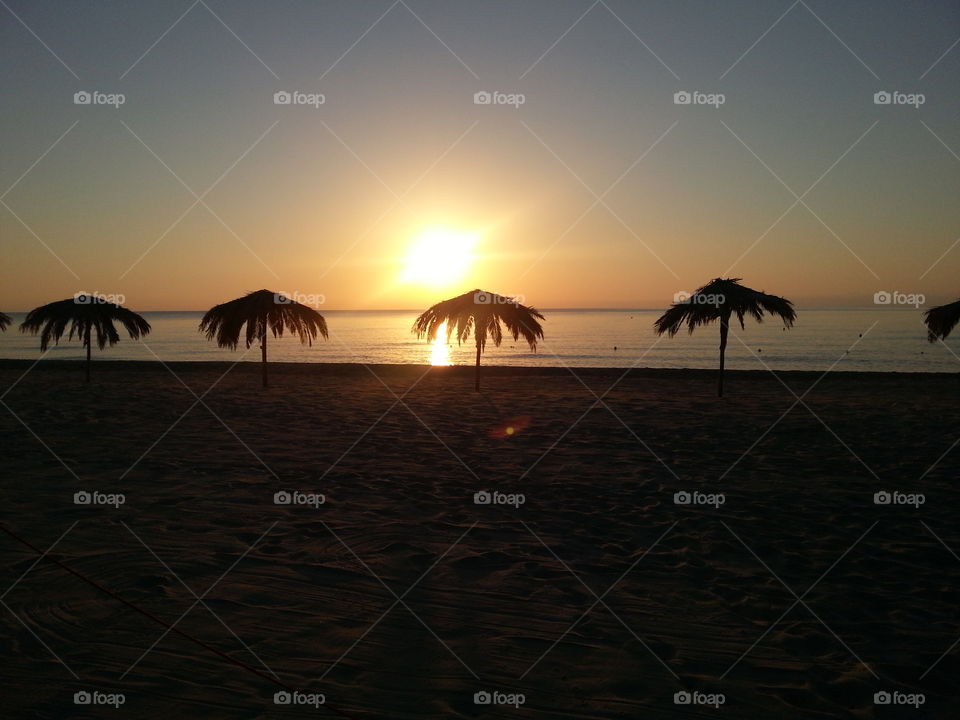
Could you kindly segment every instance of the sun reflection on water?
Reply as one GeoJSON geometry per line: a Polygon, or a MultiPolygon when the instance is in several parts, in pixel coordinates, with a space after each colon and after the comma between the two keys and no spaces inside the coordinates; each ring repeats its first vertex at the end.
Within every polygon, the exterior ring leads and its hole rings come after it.
{"type": "Polygon", "coordinates": [[[430,364],[434,366],[448,366],[452,364],[450,358],[450,353],[446,335],[447,323],[445,322],[439,326],[435,340],[433,342],[431,349],[430,364]]]}

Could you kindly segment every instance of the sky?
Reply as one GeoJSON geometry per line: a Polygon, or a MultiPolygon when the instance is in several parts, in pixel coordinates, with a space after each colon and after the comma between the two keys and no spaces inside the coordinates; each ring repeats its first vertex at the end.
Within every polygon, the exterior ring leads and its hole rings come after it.
{"type": "Polygon", "coordinates": [[[960,3],[788,0],[763,2],[580,0],[353,0],[333,1],[171,0],[162,2],[6,0],[0,7],[0,138],[0,310],[21,311],[83,291],[120,295],[133,310],[199,310],[259,288],[321,297],[327,309],[419,308],[476,287],[521,297],[537,307],[660,307],[716,276],[742,277],[748,286],[789,297],[802,306],[871,306],[876,292],[923,293],[930,305],[960,297],[960,93],[960,3]],[[300,93],[291,104],[275,103],[277,92],[300,93]],[[488,105],[474,101],[477,92],[501,93],[488,105]],[[99,93],[90,104],[75,104],[77,92],[99,93]],[[891,103],[877,104],[877,92],[891,93],[891,103]],[[678,103],[676,93],[690,93],[693,103],[678,103]]]}

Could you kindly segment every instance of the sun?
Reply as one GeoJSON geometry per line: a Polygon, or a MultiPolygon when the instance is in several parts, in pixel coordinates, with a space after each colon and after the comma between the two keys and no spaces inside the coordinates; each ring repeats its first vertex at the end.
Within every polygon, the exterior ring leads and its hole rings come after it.
{"type": "Polygon", "coordinates": [[[474,259],[473,251],[478,238],[476,233],[439,227],[425,229],[416,235],[409,250],[402,276],[402,281],[433,287],[440,287],[456,283],[465,275],[474,259]]]}

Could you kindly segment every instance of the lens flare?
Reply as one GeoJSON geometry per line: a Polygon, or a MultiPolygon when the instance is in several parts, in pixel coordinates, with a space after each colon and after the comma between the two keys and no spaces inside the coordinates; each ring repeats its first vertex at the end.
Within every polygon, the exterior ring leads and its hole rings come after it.
{"type": "Polygon", "coordinates": [[[512,437],[518,434],[527,428],[531,423],[532,418],[529,416],[518,416],[507,420],[491,429],[489,433],[489,437],[501,439],[512,437]]]}

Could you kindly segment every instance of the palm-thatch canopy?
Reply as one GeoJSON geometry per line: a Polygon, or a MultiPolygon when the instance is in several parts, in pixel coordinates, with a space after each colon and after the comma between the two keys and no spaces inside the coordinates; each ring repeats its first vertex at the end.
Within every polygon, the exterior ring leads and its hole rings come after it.
{"type": "Polygon", "coordinates": [[[47,304],[30,311],[20,327],[21,331],[33,334],[40,333],[41,351],[47,350],[51,340],[57,345],[69,326],[68,339],[78,338],[89,348],[94,333],[99,350],[114,345],[121,339],[114,324],[115,320],[121,324],[131,339],[137,339],[150,333],[151,326],[142,316],[118,304],[103,302],[88,296],[86,302],[71,298],[47,304]]]}
{"type": "Polygon", "coordinates": [[[690,296],[673,304],[653,325],[658,336],[666,333],[672,338],[685,325],[691,335],[697,327],[710,324],[716,320],[720,320],[720,365],[718,379],[718,395],[723,396],[723,375],[730,318],[735,315],[743,330],[745,317],[749,315],[761,323],[766,313],[780,317],[786,327],[792,327],[797,315],[792,302],[782,297],[751,289],[740,284],[740,278],[716,278],[703,286],[690,296]]]}
{"type": "Polygon", "coordinates": [[[214,306],[203,316],[199,329],[206,334],[207,339],[215,339],[219,346],[236,350],[242,333],[245,337],[245,344],[248,348],[256,341],[262,341],[265,327],[276,337],[280,337],[287,331],[299,337],[301,343],[311,346],[318,335],[328,339],[328,329],[324,318],[314,309],[294,301],[282,294],[261,288],[234,300],[214,306]],[[247,330],[243,334],[244,324],[247,330]]]}
{"type": "Polygon", "coordinates": [[[543,329],[538,320],[543,320],[544,316],[534,308],[525,306],[508,297],[477,289],[438,303],[423,312],[415,321],[413,330],[418,338],[425,337],[431,341],[435,339],[440,326],[446,321],[448,339],[455,334],[460,345],[473,333],[481,350],[485,349],[488,334],[496,347],[502,343],[504,325],[515,341],[522,336],[532,350],[536,350],[538,339],[544,338],[543,329]]]}
{"type": "Polygon", "coordinates": [[[102,350],[108,345],[112,347],[121,339],[113,322],[119,322],[131,339],[138,339],[150,333],[151,326],[141,315],[118,304],[107,302],[98,297],[81,293],[74,297],[48,304],[31,310],[20,327],[22,333],[40,334],[41,351],[46,351],[52,341],[56,345],[69,327],[68,339],[72,340],[75,336],[81,340],[87,352],[86,381],[90,379],[91,348],[94,334],[98,348],[102,350]]]}
{"type": "Polygon", "coordinates": [[[4,313],[0,313],[0,331],[4,331],[10,325],[12,321],[10,317],[4,313]]]}
{"type": "Polygon", "coordinates": [[[924,314],[924,321],[928,330],[928,339],[931,343],[946,338],[960,321],[960,299],[958,301],[929,309],[924,314]]]}
{"type": "Polygon", "coordinates": [[[208,340],[215,340],[219,346],[236,350],[242,335],[247,348],[258,341],[262,350],[262,363],[263,385],[267,387],[267,341],[268,331],[275,337],[282,337],[285,331],[297,336],[303,344],[310,346],[318,336],[328,339],[327,325],[322,315],[312,308],[297,302],[282,293],[261,289],[231,301],[214,306],[204,315],[198,329],[205,334],[208,340]]]}
{"type": "Polygon", "coordinates": [[[735,314],[743,330],[744,318],[749,315],[758,322],[762,322],[765,312],[780,317],[786,327],[791,327],[797,316],[791,301],[782,297],[754,290],[740,284],[740,278],[716,278],[700,288],[687,299],[673,304],[655,323],[654,327],[657,334],[667,333],[671,337],[675,336],[684,325],[692,335],[695,328],[735,314]]]}
{"type": "Polygon", "coordinates": [[[537,347],[537,342],[544,337],[543,328],[539,321],[544,320],[544,316],[534,308],[521,304],[513,298],[486,291],[476,289],[456,297],[438,303],[423,312],[415,321],[412,330],[418,338],[426,337],[429,341],[435,340],[440,326],[446,323],[447,340],[455,335],[459,345],[469,339],[472,332],[476,345],[476,389],[479,390],[479,369],[481,353],[485,350],[488,336],[497,347],[501,345],[505,328],[515,341],[522,337],[534,352],[537,347]]]}

